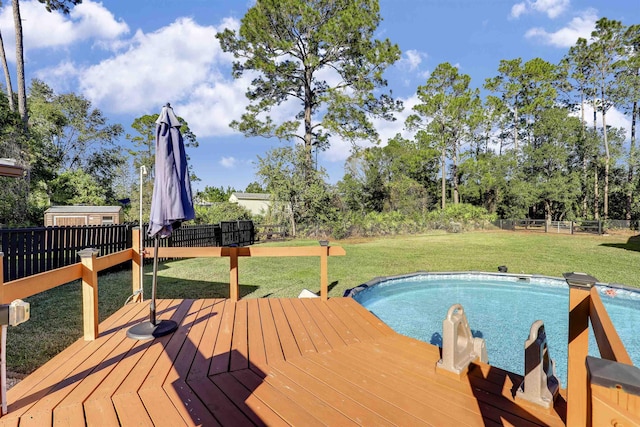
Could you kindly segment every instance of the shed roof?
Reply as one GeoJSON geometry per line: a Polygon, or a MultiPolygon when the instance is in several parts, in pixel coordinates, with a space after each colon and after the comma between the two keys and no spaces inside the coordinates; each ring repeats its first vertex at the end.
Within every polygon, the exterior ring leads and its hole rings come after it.
{"type": "Polygon", "coordinates": [[[0,176],[13,177],[22,177],[24,174],[24,168],[18,165],[15,159],[4,158],[0,158],[0,176]]]}
{"type": "Polygon", "coordinates": [[[239,200],[269,200],[271,199],[271,195],[267,193],[249,193],[235,192],[231,194],[236,197],[239,200]]]}
{"type": "Polygon", "coordinates": [[[110,213],[114,214],[118,213],[122,210],[122,206],[87,206],[84,205],[80,206],[53,206],[47,209],[44,213],[57,213],[61,214],[70,213],[84,213],[88,214],[93,213],[110,213]]]}

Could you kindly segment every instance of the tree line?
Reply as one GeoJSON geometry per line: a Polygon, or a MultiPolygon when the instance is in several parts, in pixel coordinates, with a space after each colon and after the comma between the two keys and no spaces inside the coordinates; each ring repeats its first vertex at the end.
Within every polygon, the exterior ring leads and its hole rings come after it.
{"type": "Polygon", "coordinates": [[[371,122],[374,117],[393,119],[393,113],[402,110],[402,105],[383,89],[387,86],[383,71],[400,58],[400,49],[389,40],[376,40],[373,35],[381,18],[377,1],[290,0],[284,5],[274,0],[260,0],[247,12],[238,31],[226,30],[217,35],[224,50],[235,54],[234,77],[247,72],[259,73],[246,94],[250,104],[244,116],[230,125],[248,136],[276,137],[304,143],[277,148],[258,158],[258,177],[275,199],[289,202],[282,213],[294,227],[317,224],[358,224],[363,218],[392,213],[409,221],[455,205],[483,208],[490,217],[563,219],[635,219],[639,218],[636,131],[640,90],[640,25],[627,26],[619,21],[601,18],[588,39],[579,38],[557,65],[540,58],[501,60],[496,75],[473,88],[470,77],[448,63],[439,64],[416,93],[419,101],[403,124],[412,137],[397,136],[373,147],[363,148],[362,140],[381,142],[371,122]],[[353,151],[346,163],[344,178],[335,186],[326,185],[326,172],[313,163],[311,152],[328,148],[332,136],[353,142],[353,151]],[[299,100],[300,110],[295,119],[277,123],[271,115],[272,108],[290,100],[299,100]],[[631,129],[614,129],[606,120],[613,107],[629,119],[631,129]]]}
{"type": "MultiPolygon", "coordinates": [[[[383,72],[400,58],[400,48],[387,39],[375,39],[381,18],[377,0],[259,0],[245,13],[238,31],[225,30],[216,35],[222,49],[234,54],[233,76],[238,78],[249,71],[255,77],[247,91],[249,105],[244,115],[229,125],[248,136],[275,137],[288,142],[257,157],[256,182],[251,184],[250,192],[269,192],[279,208],[268,221],[289,223],[294,234],[321,228],[340,234],[354,228],[382,228],[387,224],[410,224],[404,229],[419,229],[424,222],[459,217],[472,218],[639,219],[636,131],[640,85],[640,27],[601,17],[589,39],[578,39],[557,65],[540,58],[501,60],[495,76],[473,86],[471,78],[449,63],[439,64],[416,92],[418,100],[403,125],[408,133],[381,142],[372,120],[392,120],[403,107],[389,89],[383,72]],[[342,180],[330,186],[326,172],[313,158],[338,138],[353,144],[342,180]],[[294,100],[301,107],[296,115],[280,122],[272,113],[280,104],[294,100]],[[630,130],[613,128],[608,121],[612,109],[623,113],[631,124],[630,130]]],[[[43,81],[33,80],[27,92],[27,122],[12,105],[16,96],[7,84],[5,97],[0,97],[1,157],[15,158],[28,167],[28,180],[3,180],[0,192],[0,222],[7,224],[41,223],[43,210],[51,204],[115,204],[128,199],[131,219],[136,219],[139,205],[138,169],[153,164],[153,131],[156,115],[138,117],[131,126],[135,134],[125,134],[122,125],[112,124],[80,94],[56,94],[43,81]],[[116,143],[123,135],[130,143],[124,150],[116,143]]],[[[233,189],[208,187],[198,196],[201,201],[222,202],[233,189]]],[[[153,173],[143,176],[143,206],[149,206],[153,173]]],[[[183,119],[186,145],[196,148],[199,143],[183,119]]],[[[249,214],[235,210],[224,212],[244,218],[249,214]]],[[[209,216],[210,208],[199,208],[199,217],[209,216]]],[[[46,2],[53,7],[66,2],[46,2]]]]}

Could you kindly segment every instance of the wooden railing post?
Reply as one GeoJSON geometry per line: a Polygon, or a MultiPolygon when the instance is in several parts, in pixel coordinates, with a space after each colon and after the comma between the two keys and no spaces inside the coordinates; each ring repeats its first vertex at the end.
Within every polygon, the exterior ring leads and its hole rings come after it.
{"type": "Polygon", "coordinates": [[[320,241],[321,249],[322,249],[320,257],[320,295],[322,301],[328,301],[328,262],[329,250],[328,241],[320,241]]]}
{"type": "Polygon", "coordinates": [[[587,389],[588,385],[587,377],[586,360],[588,353],[588,336],[590,301],[590,291],[597,281],[594,277],[581,273],[564,273],[563,275],[570,288],[569,295],[569,320],[568,345],[567,405],[567,426],[586,426],[589,419],[589,406],[587,389]]]}
{"type": "Polygon", "coordinates": [[[0,251],[0,304],[2,304],[6,303],[4,300],[4,253],[0,251]]]}
{"type": "MultiPolygon", "coordinates": [[[[1,407],[0,416],[6,415],[8,411],[7,408],[7,397],[6,374],[6,343],[7,325],[2,325],[0,332],[0,351],[4,352],[0,356],[0,403],[1,407]]],[[[0,304],[3,304],[4,296],[4,253],[0,251],[0,304]]]]}
{"type": "Polygon", "coordinates": [[[143,262],[141,230],[140,226],[132,229],[132,248],[133,252],[132,261],[132,296],[133,294],[132,302],[143,302],[143,297],[142,292],[139,292],[143,289],[142,285],[143,281],[143,262]]]}
{"type": "Polygon", "coordinates": [[[83,306],[83,312],[84,340],[88,341],[95,340],[98,336],[98,273],[94,266],[99,250],[92,248],[87,248],[77,252],[81,259],[82,269],[82,284],[83,306]]]}
{"type": "Polygon", "coordinates": [[[238,247],[229,247],[230,267],[230,300],[237,302],[239,299],[239,291],[238,268],[238,247]]]}

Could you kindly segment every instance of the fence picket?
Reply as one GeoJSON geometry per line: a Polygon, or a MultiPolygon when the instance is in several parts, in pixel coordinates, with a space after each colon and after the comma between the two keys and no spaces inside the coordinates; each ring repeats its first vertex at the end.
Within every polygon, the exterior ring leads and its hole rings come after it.
{"type": "MultiPolygon", "coordinates": [[[[1,250],[4,254],[3,261],[5,282],[69,265],[78,262],[77,252],[88,247],[99,249],[99,257],[132,247],[132,229],[136,224],[111,224],[101,226],[62,226],[13,229],[0,229],[1,250]]],[[[175,230],[169,239],[161,239],[161,246],[192,247],[220,246],[227,245],[246,246],[255,242],[253,221],[228,221],[234,224],[233,231],[222,233],[220,224],[210,225],[196,225],[182,226],[175,230]]],[[[144,247],[153,247],[153,241],[144,233],[144,247]]],[[[142,229],[146,231],[146,224],[142,229]]]]}

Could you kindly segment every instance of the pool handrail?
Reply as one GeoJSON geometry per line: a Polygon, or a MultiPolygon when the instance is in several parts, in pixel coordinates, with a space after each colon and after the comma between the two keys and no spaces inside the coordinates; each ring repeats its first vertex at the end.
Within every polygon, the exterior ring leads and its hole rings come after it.
{"type": "Polygon", "coordinates": [[[445,318],[442,323],[442,356],[436,365],[436,372],[448,371],[459,378],[466,375],[470,364],[474,361],[478,360],[484,363],[488,362],[485,340],[479,337],[474,337],[464,310],[461,304],[454,304],[449,309],[445,318]]]}
{"type": "Polygon", "coordinates": [[[555,361],[551,359],[543,320],[535,320],[530,328],[529,336],[525,343],[525,374],[522,382],[516,391],[516,401],[524,400],[549,409],[553,407],[555,400],[559,394],[560,384],[555,372],[555,361]]]}

